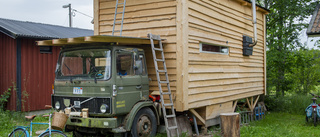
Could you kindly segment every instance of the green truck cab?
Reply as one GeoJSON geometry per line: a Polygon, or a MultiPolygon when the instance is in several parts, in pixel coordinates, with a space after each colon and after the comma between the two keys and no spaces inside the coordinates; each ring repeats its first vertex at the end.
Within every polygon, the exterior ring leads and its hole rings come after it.
{"type": "Polygon", "coordinates": [[[82,136],[88,134],[101,135],[130,133],[133,136],[154,136],[157,130],[157,126],[159,122],[158,108],[156,106],[156,102],[149,100],[149,81],[144,50],[131,45],[116,45],[116,43],[83,43],[70,46],[62,46],[56,69],[56,77],[54,85],[54,93],[52,96],[52,106],[58,110],[64,110],[71,107],[71,112],[66,124],[65,131],[72,131],[74,136],[82,136]],[[88,108],[88,112],[89,116],[85,118],[79,115],[83,108],[88,108]]]}

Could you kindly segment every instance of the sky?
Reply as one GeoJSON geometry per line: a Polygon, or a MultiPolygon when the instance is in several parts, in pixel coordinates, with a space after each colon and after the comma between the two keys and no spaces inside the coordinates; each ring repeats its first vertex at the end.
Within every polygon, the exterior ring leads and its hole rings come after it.
{"type": "MultiPolygon", "coordinates": [[[[62,8],[62,6],[70,3],[72,8],[80,12],[88,15],[93,17],[93,0],[0,0],[0,18],[3,18],[23,21],[27,21],[41,23],[57,25],[69,27],[69,13],[68,8],[62,8]]],[[[73,27],[80,28],[89,29],[93,30],[93,24],[91,24],[92,18],[83,15],[79,13],[75,12],[75,16],[73,18],[73,27]]]]}

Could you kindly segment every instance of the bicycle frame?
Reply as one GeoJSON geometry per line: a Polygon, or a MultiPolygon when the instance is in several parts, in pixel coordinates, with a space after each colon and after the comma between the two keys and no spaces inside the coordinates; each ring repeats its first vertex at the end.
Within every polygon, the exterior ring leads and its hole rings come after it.
{"type": "Polygon", "coordinates": [[[45,130],[47,131],[45,131],[39,135],[39,137],[46,133],[47,132],[49,132],[49,136],[51,137],[51,132],[54,131],[55,131],[59,132],[64,133],[59,130],[52,130],[51,127],[51,120],[50,122],[52,114],[50,114],[49,117],[49,122],[47,123],[33,123],[31,119],[31,121],[29,125],[30,126],[15,126],[14,130],[20,128],[28,132],[25,133],[27,133],[27,137],[32,137],[32,129],[33,125],[49,125],[49,127],[45,130]]]}

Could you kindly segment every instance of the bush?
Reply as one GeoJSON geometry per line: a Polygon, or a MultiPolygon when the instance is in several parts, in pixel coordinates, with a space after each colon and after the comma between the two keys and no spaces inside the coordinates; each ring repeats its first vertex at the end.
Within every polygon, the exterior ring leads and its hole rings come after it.
{"type": "Polygon", "coordinates": [[[3,93],[0,97],[0,111],[1,111],[5,110],[6,104],[8,100],[8,99],[11,95],[11,88],[8,88],[8,90],[4,92],[3,93]]]}
{"type": "Polygon", "coordinates": [[[312,96],[310,95],[290,95],[288,96],[280,97],[270,96],[266,96],[265,101],[264,101],[266,106],[269,111],[284,112],[286,112],[292,114],[305,114],[305,111],[306,107],[312,103],[312,96]]]}

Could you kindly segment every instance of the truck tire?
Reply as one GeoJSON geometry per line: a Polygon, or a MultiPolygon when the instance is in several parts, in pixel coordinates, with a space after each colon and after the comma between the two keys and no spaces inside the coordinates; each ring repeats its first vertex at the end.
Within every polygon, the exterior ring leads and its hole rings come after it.
{"type": "Polygon", "coordinates": [[[157,127],[157,123],[155,115],[151,109],[149,108],[141,108],[143,109],[139,110],[134,119],[133,124],[131,129],[131,133],[133,137],[153,137],[156,135],[157,127]]]}

